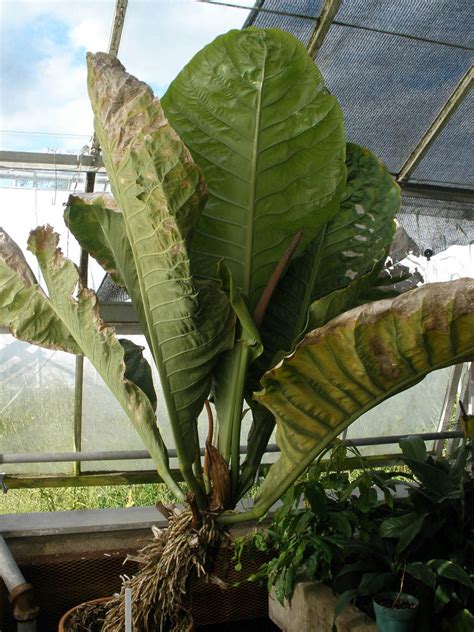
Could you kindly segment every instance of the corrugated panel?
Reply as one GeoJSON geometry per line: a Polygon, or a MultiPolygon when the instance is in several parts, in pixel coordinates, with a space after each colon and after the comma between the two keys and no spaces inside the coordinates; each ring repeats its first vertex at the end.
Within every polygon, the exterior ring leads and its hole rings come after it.
{"type": "Polygon", "coordinates": [[[398,172],[419,139],[430,125],[465,73],[470,62],[471,52],[348,27],[332,26],[327,36],[317,60],[328,87],[339,100],[344,112],[348,140],[367,146],[379,156],[392,172],[398,172]]]}
{"type": "MultiPolygon", "coordinates": [[[[348,140],[367,146],[377,154],[394,173],[398,171],[453,91],[473,60],[473,51],[465,48],[474,46],[474,14],[471,0],[386,0],[380,1],[353,0],[342,3],[317,58],[328,88],[338,97],[344,110],[348,140]],[[410,37],[438,40],[447,44],[419,41],[410,37]],[[375,32],[366,29],[394,32],[400,35],[375,32]]],[[[423,160],[416,177],[427,182],[443,185],[454,183],[462,187],[472,186],[472,106],[462,106],[423,160]]],[[[251,15],[252,24],[262,27],[277,27],[292,33],[306,44],[314,24],[300,18],[262,13],[251,15]]],[[[294,13],[320,14],[322,3],[315,1],[288,3],[268,0],[261,3],[261,8],[293,8],[294,13]]]]}

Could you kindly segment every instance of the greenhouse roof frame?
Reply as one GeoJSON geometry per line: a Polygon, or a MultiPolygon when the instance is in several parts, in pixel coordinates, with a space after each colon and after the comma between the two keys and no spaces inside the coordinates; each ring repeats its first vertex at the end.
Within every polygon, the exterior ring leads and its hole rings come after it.
{"type": "MultiPolygon", "coordinates": [[[[281,10],[268,6],[271,2],[264,0],[255,0],[255,5],[251,7],[235,2],[229,2],[218,0],[196,0],[202,3],[244,10],[248,11],[248,16],[244,23],[243,28],[253,25],[259,15],[264,14],[285,18],[292,18],[314,22],[307,44],[308,51],[315,59],[332,25],[341,26],[450,47],[461,50],[474,51],[474,47],[427,37],[420,37],[399,31],[376,28],[367,25],[350,23],[346,20],[336,19],[341,5],[341,0],[313,0],[314,5],[322,4],[319,13],[314,14],[303,12],[281,10]]],[[[445,101],[438,113],[424,132],[415,142],[412,150],[398,171],[392,169],[392,173],[400,184],[414,183],[412,176],[413,172],[433,143],[469,94],[474,82],[474,65],[470,65],[456,87],[445,101]]],[[[87,166],[98,167],[101,162],[97,157],[98,150],[97,141],[93,140],[91,154],[81,154],[80,160],[74,160],[73,156],[58,154],[37,154],[26,152],[0,151],[0,167],[4,168],[15,163],[42,165],[52,164],[57,168],[61,165],[74,166],[80,170],[87,166]]],[[[128,0],[116,0],[114,15],[112,21],[108,49],[110,54],[118,56],[122,33],[127,17],[128,0]]],[[[444,187],[439,183],[433,185],[433,192],[451,189],[455,192],[459,189],[474,192],[474,183],[468,187],[444,187]]],[[[296,0],[295,5],[299,4],[302,0],[296,0]]],[[[280,27],[285,28],[286,24],[282,23],[280,27]]]]}

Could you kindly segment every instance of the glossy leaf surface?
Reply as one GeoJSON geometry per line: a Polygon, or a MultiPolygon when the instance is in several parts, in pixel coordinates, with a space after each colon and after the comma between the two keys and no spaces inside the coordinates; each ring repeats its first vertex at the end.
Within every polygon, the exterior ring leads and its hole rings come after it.
{"type": "MultiPolygon", "coordinates": [[[[323,325],[331,319],[365,301],[361,300],[378,282],[378,276],[395,229],[394,218],[400,204],[400,191],[387,170],[371,152],[354,144],[347,144],[347,181],[338,212],[307,248],[303,255],[293,261],[278,285],[268,307],[261,332],[264,353],[250,369],[249,390],[259,390],[259,381],[262,374],[293,349],[305,332],[323,325]]],[[[243,471],[242,491],[253,481],[258,465],[274,426],[274,417],[256,404],[250,404],[253,409],[254,419],[247,442],[249,450],[243,471]]]]}
{"type": "Polygon", "coordinates": [[[256,511],[265,510],[336,436],[363,413],[389,397],[417,383],[430,371],[462,361],[474,355],[474,279],[462,279],[454,282],[431,284],[411,291],[395,299],[381,301],[353,309],[307,335],[294,354],[264,376],[264,389],[256,398],[273,412],[277,420],[277,441],[283,454],[272,467],[258,494],[256,511]]]}
{"type": "Polygon", "coordinates": [[[345,177],[344,160],[345,148],[341,111],[335,98],[325,90],[321,74],[301,43],[287,33],[275,30],[247,29],[243,31],[232,31],[218,38],[196,55],[171,84],[163,100],[165,112],[203,171],[209,190],[209,200],[196,229],[191,248],[193,269],[202,276],[215,278],[218,261],[223,258],[252,313],[275,267],[297,231],[303,230],[300,252],[336,213],[345,177]]]}
{"type": "MultiPolygon", "coordinates": [[[[277,288],[269,306],[262,331],[265,353],[262,359],[262,368],[269,369],[272,358],[279,352],[291,352],[303,333],[308,330],[308,308],[318,299],[323,298],[365,276],[365,286],[376,283],[377,275],[367,277],[384,257],[395,230],[394,218],[400,206],[400,195],[399,188],[387,170],[371,152],[356,145],[348,144],[346,161],[347,171],[347,180],[342,197],[340,207],[334,217],[310,245],[302,256],[294,260],[277,288]]],[[[363,287],[352,285],[351,291],[345,297],[341,307],[345,310],[355,306],[363,287]]],[[[331,316],[336,316],[333,305],[331,316]]]]}

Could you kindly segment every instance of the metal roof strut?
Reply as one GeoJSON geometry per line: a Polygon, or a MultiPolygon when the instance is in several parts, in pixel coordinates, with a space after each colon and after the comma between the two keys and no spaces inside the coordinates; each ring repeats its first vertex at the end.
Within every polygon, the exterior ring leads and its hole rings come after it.
{"type": "Polygon", "coordinates": [[[397,177],[399,183],[406,182],[412,173],[421,161],[430,147],[452,117],[472,87],[474,78],[474,65],[471,66],[461,80],[434,120],[403,165],[397,177]]]}

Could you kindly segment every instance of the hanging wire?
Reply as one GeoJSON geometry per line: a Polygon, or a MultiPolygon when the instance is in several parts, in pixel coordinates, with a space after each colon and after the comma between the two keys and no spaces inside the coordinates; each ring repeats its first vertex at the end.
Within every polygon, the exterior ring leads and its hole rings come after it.
{"type": "Polygon", "coordinates": [[[243,9],[248,11],[252,13],[265,13],[284,16],[288,17],[292,17],[311,20],[315,20],[317,16],[308,14],[298,13],[276,9],[271,9],[263,7],[254,7],[242,5],[234,3],[229,3],[221,1],[207,0],[197,0],[197,2],[207,4],[227,7],[232,8],[243,9]]]}
{"type": "Polygon", "coordinates": [[[344,27],[362,30],[370,32],[408,39],[416,41],[449,47],[463,50],[474,51],[474,48],[460,44],[456,44],[442,40],[421,37],[411,34],[373,27],[359,24],[355,24],[339,20],[333,20],[333,25],[344,27]]]}

